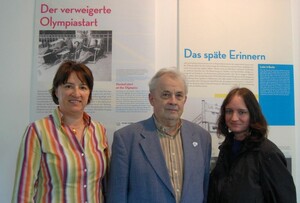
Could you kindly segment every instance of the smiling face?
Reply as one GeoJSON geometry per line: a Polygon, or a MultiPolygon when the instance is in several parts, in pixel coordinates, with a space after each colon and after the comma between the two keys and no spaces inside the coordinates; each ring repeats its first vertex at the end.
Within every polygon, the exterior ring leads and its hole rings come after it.
{"type": "Polygon", "coordinates": [[[90,90],[88,86],[84,82],[79,79],[75,72],[72,72],[69,77],[66,83],[59,85],[55,92],[56,96],[58,99],[59,107],[61,111],[64,115],[68,115],[72,114],[83,113],[85,107],[88,103],[89,96],[91,91],[90,90]]]}
{"type": "Polygon", "coordinates": [[[234,95],[231,100],[225,107],[225,120],[226,124],[230,130],[234,133],[236,139],[244,139],[247,134],[249,130],[250,120],[250,115],[245,103],[242,97],[238,95],[234,95]]]}
{"type": "Polygon", "coordinates": [[[155,118],[163,125],[167,127],[170,127],[178,123],[183,112],[185,101],[186,103],[186,95],[184,83],[183,81],[177,78],[170,77],[170,76],[166,74],[160,77],[157,83],[156,88],[149,94],[149,98],[150,104],[153,106],[155,118]]]}

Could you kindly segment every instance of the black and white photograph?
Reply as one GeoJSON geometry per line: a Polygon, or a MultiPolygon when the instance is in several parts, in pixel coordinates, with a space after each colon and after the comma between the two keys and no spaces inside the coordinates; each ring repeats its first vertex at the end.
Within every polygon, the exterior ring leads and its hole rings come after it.
{"type": "Polygon", "coordinates": [[[111,81],[112,76],[112,31],[86,30],[40,30],[39,34],[37,70],[38,81],[47,81],[51,79],[61,63],[66,60],[75,60],[75,61],[87,64],[92,71],[95,79],[95,81],[111,81]]]}

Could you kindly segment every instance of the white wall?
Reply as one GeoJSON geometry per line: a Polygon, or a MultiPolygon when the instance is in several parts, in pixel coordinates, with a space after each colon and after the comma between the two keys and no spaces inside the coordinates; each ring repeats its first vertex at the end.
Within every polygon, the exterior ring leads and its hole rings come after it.
{"type": "Polygon", "coordinates": [[[295,108],[296,116],[295,120],[296,126],[296,133],[295,131],[296,139],[296,149],[296,153],[294,154],[298,155],[296,159],[296,174],[298,174],[294,177],[295,185],[296,183],[297,195],[297,202],[300,202],[300,112],[300,59],[300,0],[292,0],[291,2],[292,18],[293,34],[294,56],[294,70],[295,78],[294,76],[295,86],[295,108]]]}
{"type": "MultiPolygon", "coordinates": [[[[0,115],[0,203],[6,203],[10,202],[14,178],[15,166],[20,139],[24,131],[25,127],[29,122],[30,82],[32,58],[33,23],[34,21],[34,0],[2,0],[0,10],[0,25],[1,29],[0,34],[0,42],[1,46],[0,51],[1,66],[0,83],[1,96],[0,115]]],[[[159,67],[176,66],[177,62],[177,0],[163,0],[165,1],[156,0],[156,12],[157,43],[156,60],[155,64],[159,67]]],[[[300,74],[299,67],[300,61],[299,24],[300,26],[299,18],[300,0],[292,0],[294,34],[295,64],[295,79],[296,85],[295,89],[296,97],[296,112],[300,112],[299,105],[300,98],[299,89],[300,74]]],[[[300,135],[299,123],[300,119],[299,113],[296,113],[297,130],[296,135],[300,135]]],[[[300,180],[299,174],[295,179],[299,195],[300,180]]],[[[297,174],[300,173],[300,155],[297,159],[297,174]]],[[[300,138],[297,138],[297,147],[300,143],[300,138]]],[[[300,151],[299,148],[297,153],[298,155],[300,151]]]]}
{"type": "Polygon", "coordinates": [[[5,0],[1,2],[0,13],[0,25],[1,29],[0,34],[0,42],[1,46],[0,51],[1,70],[0,79],[0,88],[1,92],[0,107],[0,202],[5,203],[10,202],[11,195],[13,184],[16,159],[20,138],[23,133],[25,127],[29,121],[30,78],[31,71],[32,45],[33,20],[34,0],[28,0],[24,1],[18,0],[5,0]]]}

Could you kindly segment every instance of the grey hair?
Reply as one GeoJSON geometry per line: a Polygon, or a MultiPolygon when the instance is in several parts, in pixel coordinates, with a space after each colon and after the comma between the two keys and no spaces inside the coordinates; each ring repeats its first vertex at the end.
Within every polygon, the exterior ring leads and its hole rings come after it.
{"type": "Polygon", "coordinates": [[[152,78],[149,83],[149,91],[152,92],[157,88],[157,83],[159,79],[160,78],[164,75],[167,75],[174,79],[178,79],[182,81],[184,84],[185,93],[187,94],[188,92],[188,88],[186,78],[184,74],[179,71],[176,67],[171,67],[169,68],[163,68],[158,71],[152,78]]]}

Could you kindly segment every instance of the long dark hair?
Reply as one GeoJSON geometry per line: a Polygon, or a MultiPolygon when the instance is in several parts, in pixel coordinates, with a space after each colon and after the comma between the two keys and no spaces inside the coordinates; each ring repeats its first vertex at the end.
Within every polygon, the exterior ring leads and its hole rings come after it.
{"type": "Polygon", "coordinates": [[[249,138],[253,141],[258,141],[267,138],[268,128],[267,122],[261,110],[261,108],[255,96],[252,91],[247,88],[243,87],[241,88],[235,88],[230,91],[224,100],[221,107],[220,111],[220,115],[217,122],[217,134],[220,135],[226,136],[230,134],[230,133],[226,124],[225,119],[225,108],[235,95],[242,97],[249,112],[250,118],[250,124],[249,129],[250,133],[251,133],[249,138]]]}

